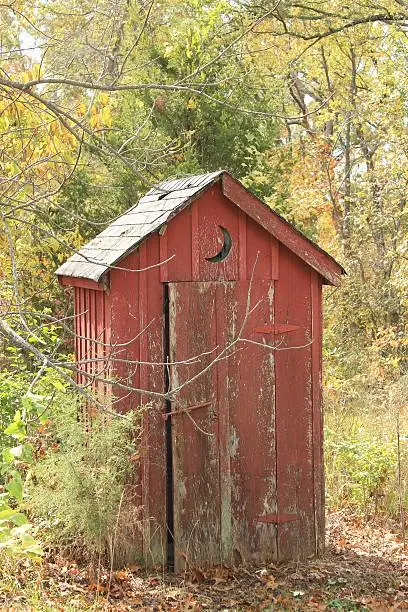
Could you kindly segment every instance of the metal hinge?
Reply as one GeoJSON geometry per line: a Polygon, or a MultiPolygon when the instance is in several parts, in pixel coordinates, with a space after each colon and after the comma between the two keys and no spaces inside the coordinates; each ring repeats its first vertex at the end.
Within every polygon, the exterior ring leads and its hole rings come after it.
{"type": "MultiPolygon", "coordinates": [[[[165,420],[170,416],[180,415],[200,408],[208,407],[213,408],[213,404],[213,402],[204,402],[202,403],[172,411],[170,411],[162,415],[162,418],[165,420]]],[[[212,409],[211,412],[211,416],[216,417],[217,417],[217,414],[214,409],[212,409]]]]}
{"type": "Polygon", "coordinates": [[[254,329],[255,333],[266,334],[271,334],[275,335],[287,333],[298,330],[301,327],[298,325],[294,325],[283,323],[275,323],[275,324],[260,326],[254,329]]]}

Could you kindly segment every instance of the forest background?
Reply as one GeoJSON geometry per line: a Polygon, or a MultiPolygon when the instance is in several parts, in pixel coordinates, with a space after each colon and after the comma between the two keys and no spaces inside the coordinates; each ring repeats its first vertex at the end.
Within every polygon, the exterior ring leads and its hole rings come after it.
{"type": "Polygon", "coordinates": [[[123,437],[125,425],[113,424],[99,432],[87,463],[95,467],[87,484],[93,495],[70,489],[65,447],[73,458],[84,442],[76,423],[76,396],[90,392],[73,384],[72,299],[57,283],[53,271],[68,257],[162,178],[225,169],[340,261],[348,272],[341,287],[325,291],[324,370],[327,503],[330,510],[348,507],[367,515],[385,514],[403,523],[408,501],[408,375],[407,352],[408,250],[408,73],[407,50],[408,4],[405,0],[359,1],[348,4],[335,0],[171,0],[37,0],[7,0],[1,4],[0,77],[0,332],[2,340],[0,387],[0,547],[10,555],[41,556],[50,542],[81,542],[81,555],[107,554],[129,454],[135,450],[128,445],[102,483],[99,475],[107,450],[123,437]],[[110,490],[107,506],[95,508],[90,500],[110,490]],[[46,489],[43,473],[67,485],[46,489]]]}

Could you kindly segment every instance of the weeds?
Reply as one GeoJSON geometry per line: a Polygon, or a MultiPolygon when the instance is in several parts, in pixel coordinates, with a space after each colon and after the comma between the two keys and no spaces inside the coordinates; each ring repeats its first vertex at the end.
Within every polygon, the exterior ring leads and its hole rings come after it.
{"type": "Polygon", "coordinates": [[[396,404],[367,397],[367,407],[360,402],[347,404],[340,407],[333,402],[327,402],[325,417],[325,465],[327,501],[329,509],[353,508],[364,514],[386,514],[394,518],[399,518],[401,502],[406,509],[408,505],[408,445],[407,441],[408,425],[408,416],[402,409],[399,413],[401,434],[398,446],[396,409],[400,410],[396,404]]]}
{"type": "Polygon", "coordinates": [[[35,466],[31,482],[29,507],[31,512],[41,519],[42,532],[50,544],[71,549],[71,553],[80,554],[91,562],[97,559],[113,563],[118,517],[122,510],[126,488],[132,486],[131,479],[135,464],[132,458],[136,455],[137,441],[136,437],[141,420],[133,413],[129,413],[127,419],[108,419],[102,415],[93,416],[90,427],[86,427],[77,418],[77,403],[65,401],[62,405],[54,405],[53,416],[46,433],[47,445],[44,456],[35,466]]]}

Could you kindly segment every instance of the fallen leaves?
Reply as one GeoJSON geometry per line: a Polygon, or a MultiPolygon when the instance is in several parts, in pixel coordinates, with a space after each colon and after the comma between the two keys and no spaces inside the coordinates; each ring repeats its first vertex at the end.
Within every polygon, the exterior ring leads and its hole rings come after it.
{"type": "MultiPolygon", "coordinates": [[[[408,558],[394,525],[371,520],[366,521],[345,511],[329,516],[327,534],[327,551],[324,558],[255,568],[246,567],[234,568],[217,567],[209,571],[193,567],[180,576],[161,573],[147,573],[138,565],[112,572],[102,568],[93,573],[61,557],[46,561],[41,569],[32,569],[23,563],[9,579],[0,581],[0,608],[29,609],[34,588],[36,596],[35,610],[97,609],[121,612],[138,609],[148,612],[189,612],[250,610],[256,612],[270,612],[277,609],[285,610],[364,611],[398,611],[408,610],[408,558]]],[[[0,567],[0,579],[3,579],[3,568],[0,567]]]]}

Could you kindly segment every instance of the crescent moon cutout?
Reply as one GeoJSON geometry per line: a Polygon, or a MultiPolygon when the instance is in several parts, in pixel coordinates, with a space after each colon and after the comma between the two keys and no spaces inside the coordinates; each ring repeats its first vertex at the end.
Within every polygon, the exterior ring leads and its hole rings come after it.
{"type": "Polygon", "coordinates": [[[226,259],[230,252],[232,247],[232,239],[230,234],[227,229],[221,226],[218,226],[222,232],[224,241],[221,250],[215,256],[205,259],[208,261],[214,263],[220,262],[226,259]]]}

